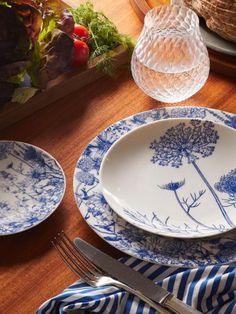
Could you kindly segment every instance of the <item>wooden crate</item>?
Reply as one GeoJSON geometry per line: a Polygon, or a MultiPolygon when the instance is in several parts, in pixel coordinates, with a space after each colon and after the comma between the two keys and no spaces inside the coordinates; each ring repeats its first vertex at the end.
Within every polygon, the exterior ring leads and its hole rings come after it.
{"type": "MultiPolygon", "coordinates": [[[[97,71],[96,64],[102,56],[96,58],[92,64],[86,67],[81,68],[79,71],[69,72],[71,73],[65,73],[49,84],[47,89],[33,96],[30,100],[23,104],[9,102],[5,104],[0,106],[0,130],[22,119],[47,106],[51,103],[65,96],[74,92],[80,88],[100,78],[105,75],[102,71],[97,71]]],[[[118,68],[125,64],[129,63],[130,59],[130,52],[129,52],[119,45],[114,51],[114,68],[118,68]]]]}

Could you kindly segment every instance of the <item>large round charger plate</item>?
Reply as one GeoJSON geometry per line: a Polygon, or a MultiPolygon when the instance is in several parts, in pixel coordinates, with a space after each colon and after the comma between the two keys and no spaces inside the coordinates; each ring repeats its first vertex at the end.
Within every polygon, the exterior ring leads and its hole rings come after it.
{"type": "Polygon", "coordinates": [[[201,107],[170,107],[166,108],[155,109],[133,115],[110,126],[95,137],[86,148],[79,159],[75,169],[73,182],[75,199],[82,215],[88,224],[100,237],[119,250],[127,254],[147,261],[164,265],[170,265],[182,267],[197,267],[203,265],[208,265],[222,263],[230,263],[236,261],[236,232],[234,231],[213,238],[186,240],[162,237],[137,228],[133,226],[121,218],[109,207],[102,194],[99,179],[99,172],[101,163],[105,154],[112,144],[129,131],[139,126],[158,120],[187,117],[209,120],[224,124],[231,127],[236,128],[236,115],[222,111],[201,107]]]}
{"type": "Polygon", "coordinates": [[[27,143],[16,141],[0,141],[0,236],[15,234],[29,229],[37,225],[46,219],[57,209],[63,198],[65,191],[65,176],[63,170],[57,160],[45,151],[40,148],[27,143]]]}

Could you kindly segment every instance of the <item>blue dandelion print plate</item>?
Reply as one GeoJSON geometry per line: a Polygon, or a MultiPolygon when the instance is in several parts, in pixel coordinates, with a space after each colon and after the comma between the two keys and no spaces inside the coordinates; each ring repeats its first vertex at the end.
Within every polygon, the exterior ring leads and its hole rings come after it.
{"type": "Polygon", "coordinates": [[[113,144],[104,157],[101,165],[100,180],[103,194],[107,202],[115,212],[128,222],[147,231],[165,236],[184,238],[191,238],[211,236],[234,229],[236,222],[235,198],[233,201],[232,191],[235,187],[229,181],[236,174],[236,130],[224,125],[210,121],[182,118],[156,121],[134,129],[123,136],[113,144]]]}
{"type": "Polygon", "coordinates": [[[57,161],[50,155],[41,149],[35,146],[21,142],[13,141],[0,141],[0,230],[0,236],[18,233],[31,228],[37,225],[51,215],[59,205],[63,197],[65,190],[65,178],[63,170],[57,161]]]}
{"type": "MultiPolygon", "coordinates": [[[[183,107],[171,107],[161,108],[135,114],[110,126],[95,137],[87,146],[77,162],[74,174],[73,185],[75,200],[80,211],[85,220],[95,233],[111,245],[123,252],[130,255],[143,260],[164,265],[169,265],[181,267],[196,267],[207,265],[230,263],[236,261],[236,231],[234,230],[213,237],[186,239],[165,237],[146,231],[131,224],[118,215],[108,204],[103,195],[99,175],[102,161],[105,155],[112,145],[123,136],[132,130],[143,125],[156,121],[185,118],[211,121],[217,123],[236,129],[236,115],[230,113],[203,107],[197,107],[185,106],[183,107]]],[[[235,169],[229,169],[227,173],[223,174],[224,170],[217,179],[211,182],[213,188],[218,197],[224,205],[230,204],[236,211],[236,174],[235,169]]],[[[182,177],[178,181],[162,182],[162,185],[166,185],[167,189],[161,189],[165,194],[164,198],[173,198],[173,191],[167,188],[178,188],[179,193],[186,183],[182,177]]],[[[173,167],[165,166],[165,171],[171,171],[173,167]]],[[[204,172],[205,175],[209,182],[211,178],[204,172]]],[[[156,150],[150,150],[152,156],[156,150]]],[[[196,170],[194,174],[200,180],[196,170]]],[[[210,193],[205,184],[204,189],[210,193]]],[[[212,155],[205,159],[213,158],[212,155]]],[[[192,169],[193,165],[187,164],[192,169]]],[[[183,168],[179,167],[180,173],[183,168]]],[[[160,189],[156,184],[156,189],[160,189]]],[[[186,164],[186,160],[182,162],[186,164]]],[[[225,163],[223,159],[222,165],[225,163]]],[[[200,168],[202,172],[205,170],[200,168]]]]}

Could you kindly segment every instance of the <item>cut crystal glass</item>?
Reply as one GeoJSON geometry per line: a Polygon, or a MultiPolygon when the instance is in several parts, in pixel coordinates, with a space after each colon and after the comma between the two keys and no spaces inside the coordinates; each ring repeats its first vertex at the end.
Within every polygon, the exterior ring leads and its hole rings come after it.
{"type": "Polygon", "coordinates": [[[187,99],[200,90],[207,80],[209,73],[209,58],[207,50],[202,38],[199,27],[199,19],[195,12],[185,6],[173,5],[164,5],[150,10],[145,17],[144,26],[133,53],[131,63],[131,68],[133,77],[136,83],[146,94],[159,101],[171,103],[178,102],[187,99]]]}

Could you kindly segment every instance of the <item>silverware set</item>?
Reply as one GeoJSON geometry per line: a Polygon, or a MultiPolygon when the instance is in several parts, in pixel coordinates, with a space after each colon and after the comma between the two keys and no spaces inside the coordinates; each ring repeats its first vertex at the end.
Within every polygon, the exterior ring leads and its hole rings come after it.
{"type": "Polygon", "coordinates": [[[52,243],[61,258],[69,268],[87,284],[95,288],[99,288],[105,286],[115,286],[123,289],[138,297],[161,314],[166,314],[171,313],[182,314],[201,313],[185,304],[163,288],[155,284],[150,280],[134,270],[109,256],[79,238],[75,238],[75,244],[63,231],[53,238],[52,243]]]}

